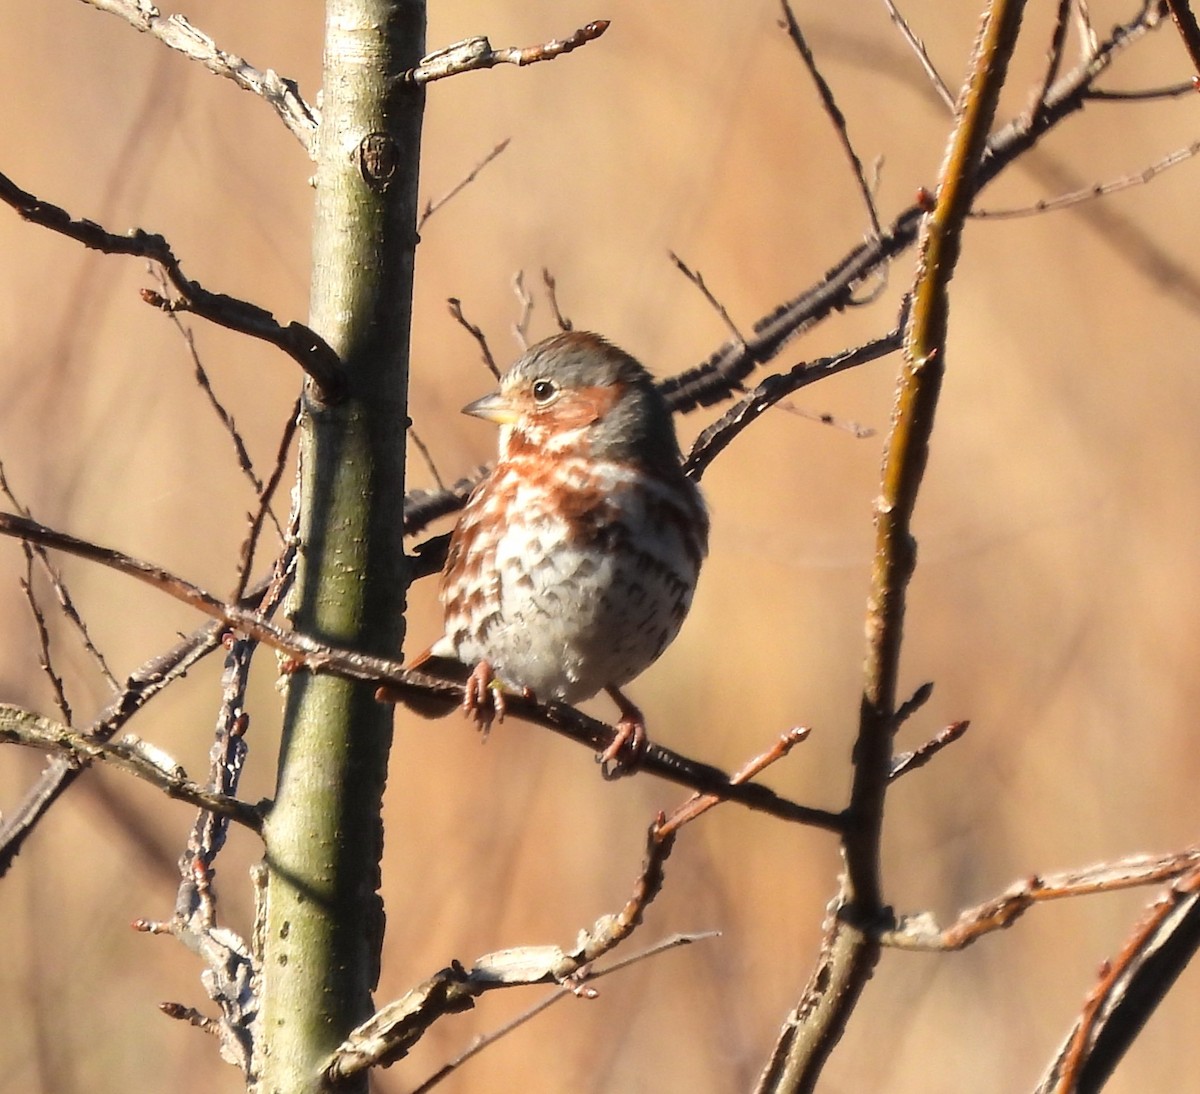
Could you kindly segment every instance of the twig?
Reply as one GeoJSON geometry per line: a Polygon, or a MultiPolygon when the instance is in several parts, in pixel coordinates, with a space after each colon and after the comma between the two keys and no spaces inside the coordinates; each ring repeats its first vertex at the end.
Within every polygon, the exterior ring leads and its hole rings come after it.
{"type": "Polygon", "coordinates": [[[26,565],[25,576],[19,581],[33,619],[38,637],[39,651],[39,664],[50,685],[56,706],[65,724],[69,727],[73,721],[72,711],[66,695],[62,677],[55,671],[50,645],[50,638],[45,619],[32,588],[34,550],[28,543],[22,542],[26,565]]]}
{"type": "Polygon", "coordinates": [[[1165,1],[1191,60],[1192,66],[1198,75],[1196,79],[1200,79],[1200,28],[1187,0],[1165,0],[1165,1]]]}
{"type": "Polygon", "coordinates": [[[823,378],[887,355],[900,347],[903,329],[899,326],[888,334],[850,350],[811,362],[801,363],[788,372],[769,376],[698,436],[684,462],[685,473],[698,482],[714,459],[743,431],[766,410],[797,390],[823,378]]]}
{"type": "Polygon", "coordinates": [[[944,728],[932,738],[914,750],[897,755],[892,760],[888,777],[890,781],[895,781],[903,775],[923,767],[943,749],[963,736],[970,726],[970,722],[964,720],[952,723],[944,728]]]}
{"type": "Polygon", "coordinates": [[[850,140],[845,118],[837,104],[831,88],[817,67],[813,54],[805,39],[788,0],[781,0],[785,28],[815,83],[824,109],[831,120],[853,174],[866,208],[873,236],[878,237],[883,231],[870,187],[867,182],[862,164],[850,140]]]}
{"type": "MultiPolygon", "coordinates": [[[[125,685],[86,731],[87,739],[96,742],[108,741],[144,706],[174,682],[186,675],[189,669],[220,646],[226,627],[221,621],[215,620],[205,624],[170,649],[151,658],[131,674],[125,685]]],[[[36,783],[19,804],[5,815],[0,826],[0,878],[5,875],[28,837],[51,807],[81,774],[83,769],[72,765],[60,755],[53,758],[36,783]]],[[[259,583],[243,603],[247,606],[266,607],[285,592],[294,567],[296,550],[289,548],[277,563],[272,577],[259,583]]]]}
{"type": "Polygon", "coordinates": [[[883,0],[892,20],[900,30],[903,37],[918,59],[937,95],[948,109],[953,112],[955,108],[954,97],[943,79],[937,71],[929,55],[924,42],[915,34],[892,0],[883,0]]]}
{"type": "Polygon", "coordinates": [[[1192,847],[1183,851],[1154,856],[1139,855],[1074,870],[1031,876],[1016,882],[997,897],[961,912],[949,928],[941,928],[929,913],[900,916],[893,927],[880,933],[881,944],[894,948],[923,951],[957,951],[965,948],[986,935],[1009,927],[1036,904],[1088,895],[1111,892],[1158,883],[1182,876],[1200,866],[1200,847],[1192,847]]]}
{"type": "MultiPolygon", "coordinates": [[[[161,591],[240,632],[292,657],[295,670],[333,673],[344,678],[377,684],[383,701],[414,701],[423,708],[443,705],[447,713],[462,703],[463,686],[405,669],[400,662],[329,646],[308,636],[282,628],[255,611],[225,601],[158,566],[10,514],[0,513],[0,535],[29,539],[109,567],[161,591]]],[[[638,769],[701,792],[709,792],[777,817],[838,832],[844,821],[840,814],[791,802],[758,783],[733,784],[721,770],[651,743],[641,757],[638,769]]],[[[507,696],[508,713],[601,752],[611,741],[616,730],[562,703],[537,703],[523,695],[507,696]]]]}
{"type": "Polygon", "coordinates": [[[293,405],[284,426],[271,473],[265,485],[260,489],[259,503],[250,519],[247,536],[242,545],[239,556],[238,573],[233,599],[238,600],[243,596],[247,587],[263,525],[265,515],[270,513],[283,543],[295,538],[297,516],[293,515],[292,526],[286,534],[271,510],[271,503],[284,474],[292,441],[299,424],[302,404],[299,398],[293,405]]]}
{"type": "Polygon", "coordinates": [[[461,301],[456,298],[448,298],[447,304],[451,314],[458,323],[476,340],[482,354],[485,365],[495,378],[499,379],[500,373],[489,347],[486,336],[482,329],[467,320],[463,312],[461,301]]]}
{"type": "Polygon", "coordinates": [[[1200,947],[1200,870],[1194,869],[1168,887],[1146,911],[1117,958],[1103,965],[1098,983],[1089,995],[1079,1018],[1035,1094],[1068,1094],[1080,1091],[1100,1091],[1151,1015],[1200,947]]]}
{"type": "Polygon", "coordinates": [[[282,327],[269,312],[253,304],[225,294],[211,292],[185,276],[166,239],[138,228],[125,235],[113,234],[91,220],[74,220],[66,210],[40,199],[16,186],[8,177],[0,173],[0,200],[11,206],[23,219],[71,238],[103,253],[138,256],[160,263],[180,298],[170,302],[151,290],[142,290],[143,300],[165,311],[188,311],[234,331],[256,337],[278,347],[295,360],[316,385],[318,397],[325,402],[336,401],[345,391],[345,377],[339,358],[329,345],[312,330],[296,321],[282,327]]]}
{"type": "MultiPolygon", "coordinates": [[[[914,242],[925,211],[921,203],[915,203],[899,213],[878,239],[869,239],[845,255],[819,281],[756,322],[744,346],[732,341],[714,351],[705,362],[661,382],[660,389],[673,410],[683,413],[724,400],[758,366],[773,359],[789,341],[850,304],[858,287],[914,242]]],[[[976,178],[976,190],[981,189],[1036,144],[1057,125],[1084,106],[1095,80],[1109,68],[1115,59],[1158,25],[1152,4],[1125,23],[1116,26],[1096,51],[1059,80],[1048,96],[1045,107],[1031,123],[1019,118],[994,132],[976,178]]]]}
{"type": "Polygon", "coordinates": [[[533,297],[525,287],[523,270],[517,270],[512,279],[512,288],[521,309],[517,320],[511,328],[522,353],[529,348],[529,329],[534,304],[533,297]]]}
{"type": "MultiPolygon", "coordinates": [[[[775,358],[789,341],[853,302],[857,288],[914,243],[925,209],[922,203],[915,203],[899,213],[879,238],[866,241],[845,254],[819,281],[758,320],[743,344],[733,340],[716,349],[705,361],[659,383],[659,389],[674,412],[685,413],[726,400],[757,367],[775,358]]],[[[1041,140],[1049,132],[1099,94],[1093,84],[1121,54],[1160,24],[1149,5],[1127,22],[1116,26],[1109,37],[1055,84],[1047,96],[1044,108],[1034,120],[1018,118],[993,134],[975,181],[979,191],[1041,140]]],[[[475,482],[482,478],[483,471],[459,482],[444,496],[422,492],[407,506],[406,535],[419,533],[430,521],[460,509],[475,482]]],[[[1190,83],[1180,89],[1192,92],[1190,83]]],[[[1121,93],[1104,93],[1115,98],[1121,93]]]]}
{"type": "MultiPolygon", "coordinates": [[[[765,752],[754,757],[730,777],[730,783],[743,783],[755,777],[768,767],[784,757],[797,745],[807,739],[811,731],[806,727],[794,727],[781,735],[765,752]]],[[[698,795],[693,796],[674,810],[670,816],[660,820],[655,828],[660,839],[672,834],[721,802],[715,795],[698,795]]]]}
{"type": "MultiPolygon", "coordinates": [[[[386,1066],[405,1056],[435,1021],[447,1014],[471,1008],[475,998],[490,990],[555,982],[567,985],[563,990],[590,997],[596,995],[582,986],[593,977],[588,967],[622,942],[640,923],[645,909],[662,887],[664,863],[673,848],[675,835],[661,832],[661,818],[648,829],[646,856],[632,895],[620,913],[600,917],[591,928],[583,930],[569,950],[552,945],[524,946],[482,956],[468,969],[457,963],[439,972],[412,991],[381,1008],[349,1035],[320,1070],[332,1084],[376,1066],[386,1066]]],[[[426,1090],[443,1076],[440,1071],[437,1079],[427,1080],[426,1090]]]]}
{"type": "Polygon", "coordinates": [[[1086,97],[1089,101],[1122,103],[1127,102],[1139,102],[1179,98],[1186,96],[1195,96],[1197,89],[1195,78],[1185,82],[1173,84],[1168,86],[1138,90],[1119,90],[1092,88],[1087,92],[1086,97]]]}
{"type": "MultiPolygon", "coordinates": [[[[183,323],[176,311],[171,310],[167,313],[186,346],[193,368],[194,377],[221,425],[227,433],[234,448],[239,468],[250,483],[256,495],[261,499],[263,492],[263,483],[256,473],[244,441],[232,416],[216,395],[196,345],[194,333],[190,327],[183,323]]],[[[149,268],[152,275],[157,278],[162,294],[166,294],[171,290],[162,266],[151,263],[149,268]]],[[[282,527],[272,511],[270,515],[282,539],[282,527]]]]}
{"type": "Polygon", "coordinates": [[[1007,219],[1031,216],[1066,208],[1137,186],[1144,185],[1171,168],[1186,162],[1200,153],[1200,140],[1167,155],[1137,172],[1102,183],[1095,183],[1087,187],[1049,199],[1043,199],[1029,206],[991,210],[973,210],[970,215],[978,219],[1007,219]]]}
{"type": "MultiPolygon", "coordinates": [[[[106,682],[115,690],[119,690],[119,685],[102,652],[95,646],[87,626],[75,605],[60,572],[53,566],[44,548],[37,545],[29,545],[37,557],[43,571],[50,583],[63,613],[74,627],[85,650],[91,657],[106,682]]],[[[0,460],[0,490],[8,499],[16,512],[25,517],[32,518],[32,513],[15,495],[7,479],[3,462],[0,460]]]]}
{"type": "Polygon", "coordinates": [[[905,723],[926,704],[933,694],[934,684],[927,681],[918,686],[909,698],[898,705],[893,722],[893,733],[897,733],[905,723]]]}
{"type": "Polygon", "coordinates": [[[544,267],[542,271],[543,282],[546,290],[547,299],[557,326],[560,331],[566,332],[573,330],[573,325],[569,319],[565,317],[560,308],[557,293],[557,282],[549,269],[544,267]]]}
{"type": "Polygon", "coordinates": [[[414,428],[410,426],[407,436],[417,450],[431,475],[439,492],[444,492],[447,488],[440,474],[430,451],[428,447],[414,428]]]}
{"type": "Polygon", "coordinates": [[[221,814],[257,832],[261,830],[262,816],[258,808],[241,801],[208,791],[189,779],[182,769],[158,750],[134,738],[103,744],[71,730],[66,726],[9,704],[0,704],[0,741],[62,754],[76,767],[99,761],[123,769],[162,790],[169,796],[221,814]]]}
{"type": "Polygon", "coordinates": [[[673,251],[668,251],[669,258],[678,270],[700,291],[710,305],[718,314],[734,340],[745,346],[745,340],[741,332],[730,316],[726,308],[709,289],[703,277],[698,271],[694,271],[673,251]]]}
{"type": "Polygon", "coordinates": [[[212,72],[235,82],[238,86],[255,94],[267,102],[311,155],[319,121],[317,111],[303,100],[295,81],[281,77],[271,69],[258,70],[239,56],[219,49],[211,38],[193,26],[181,15],[162,16],[148,0],[83,0],[91,6],[122,18],[140,32],[149,33],[167,46],[201,63],[212,72]]]}
{"type": "Polygon", "coordinates": [[[1025,113],[1026,124],[1031,124],[1033,119],[1045,104],[1048,94],[1058,77],[1061,67],[1067,32],[1074,0],[1059,0],[1055,23],[1047,53],[1047,63],[1041,82],[1031,97],[1025,113]]]}
{"type": "MultiPolygon", "coordinates": [[[[565,985],[556,989],[531,1007],[497,1029],[476,1038],[468,1048],[441,1067],[428,1078],[412,1089],[411,1094],[426,1094],[475,1056],[561,1000],[579,996],[575,985],[565,985]]],[[[576,978],[585,982],[597,980],[666,951],[719,936],[719,932],[701,932],[692,934],[676,934],[632,955],[617,961],[602,969],[587,969],[585,978],[576,978]]]]}
{"type": "Polygon", "coordinates": [[[431,216],[461,192],[478,177],[482,170],[506,150],[511,142],[511,138],[505,138],[480,160],[470,171],[467,175],[448,191],[437,199],[429,199],[418,220],[417,230],[419,233],[431,216]]]}
{"type": "Polygon", "coordinates": [[[876,538],[867,611],[867,646],[859,726],[852,755],[853,777],[842,848],[846,867],[818,962],[794,1010],[786,1018],[774,1050],[760,1078],[758,1091],[812,1090],[824,1064],[841,1035],[879,958],[878,928],[892,919],[881,888],[880,853],[885,801],[889,784],[906,591],[916,562],[911,518],[925,467],[944,367],[949,285],[959,253],[961,231],[974,194],[991,127],[1021,22],[1023,0],[993,0],[984,16],[940,175],[936,205],[923,227],[911,313],[875,513],[876,538]]]}
{"type": "Polygon", "coordinates": [[[486,37],[478,36],[456,43],[426,55],[417,67],[404,73],[404,79],[412,84],[420,85],[466,72],[491,68],[500,64],[513,64],[521,66],[550,60],[579,48],[603,35],[610,25],[609,20],[595,20],[564,39],[559,39],[528,47],[510,47],[494,49],[486,37]]]}

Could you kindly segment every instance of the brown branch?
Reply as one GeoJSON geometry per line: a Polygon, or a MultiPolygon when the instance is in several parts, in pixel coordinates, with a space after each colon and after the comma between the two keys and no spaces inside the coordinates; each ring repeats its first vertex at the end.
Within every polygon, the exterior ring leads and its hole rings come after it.
{"type": "Polygon", "coordinates": [[[793,1012],[789,1015],[758,1085],[761,1092],[812,1090],[876,965],[880,950],[877,932],[891,917],[884,901],[880,871],[881,836],[897,708],[896,696],[906,591],[916,561],[910,522],[925,467],[944,366],[949,283],[959,254],[960,233],[977,186],[977,176],[1021,21],[1023,0],[993,0],[984,16],[940,176],[936,205],[923,227],[912,308],[875,513],[876,541],[867,614],[867,647],[859,726],[853,753],[853,779],[842,847],[846,869],[819,962],[793,1012]]]}
{"type": "Polygon", "coordinates": [[[544,267],[542,271],[543,282],[546,290],[548,302],[557,326],[560,331],[566,332],[573,330],[573,325],[569,319],[565,317],[560,308],[557,293],[557,282],[549,269],[544,267]]]}
{"type": "MultiPolygon", "coordinates": [[[[83,734],[90,741],[102,743],[111,739],[146,704],[189,671],[197,663],[220,646],[226,627],[221,621],[214,620],[205,624],[170,649],[150,659],[132,673],[124,686],[83,734]]],[[[61,756],[56,756],[16,808],[7,812],[0,824],[0,878],[6,874],[25,841],[52,806],[82,773],[82,769],[61,756]]],[[[260,583],[243,602],[244,606],[267,607],[285,592],[294,568],[295,552],[291,548],[280,559],[271,578],[260,583]]]]}
{"type": "MultiPolygon", "coordinates": [[[[135,578],[214,618],[226,626],[290,656],[295,668],[335,674],[344,678],[372,683],[384,689],[386,701],[413,702],[423,709],[439,706],[448,713],[462,702],[463,686],[407,670],[400,662],[330,646],[308,636],[282,628],[260,614],[239,604],[229,603],[158,566],[10,514],[0,513],[0,534],[30,540],[93,561],[135,578]]],[[[783,819],[839,832],[844,822],[840,814],[793,803],[758,783],[735,784],[719,769],[650,743],[639,763],[640,770],[701,792],[707,792],[783,819]]],[[[601,752],[611,743],[616,730],[562,703],[540,704],[520,695],[506,697],[508,713],[601,752]]]]}
{"type": "Polygon", "coordinates": [[[271,473],[266,483],[259,491],[259,503],[250,518],[248,532],[239,553],[238,574],[233,599],[240,600],[245,594],[266,515],[270,514],[279,532],[280,539],[285,543],[295,540],[298,533],[298,513],[293,513],[287,533],[280,526],[271,509],[271,503],[280,484],[285,471],[292,441],[299,425],[302,406],[302,401],[298,399],[293,405],[284,426],[271,473]]]}
{"type": "Polygon", "coordinates": [[[114,743],[102,743],[71,730],[62,724],[7,704],[0,704],[0,742],[16,744],[63,755],[72,766],[83,767],[95,762],[103,762],[126,771],[162,790],[169,796],[222,815],[257,832],[261,831],[262,815],[258,808],[242,801],[209,791],[189,779],[183,769],[155,748],[133,737],[114,743]]]}
{"type": "MultiPolygon", "coordinates": [[[[836,312],[852,305],[859,287],[914,243],[925,209],[919,201],[901,211],[879,237],[858,245],[827,271],[818,282],[756,321],[751,336],[723,344],[701,363],[661,382],[658,387],[674,412],[685,413],[726,400],[756,368],[775,358],[788,342],[836,312]]],[[[1119,97],[1120,93],[1098,93],[1093,85],[1121,53],[1159,25],[1151,4],[1126,23],[1116,26],[1110,35],[1049,90],[1042,108],[1032,117],[1017,118],[993,134],[976,179],[979,191],[1040,141],[1049,132],[1096,97],[1119,97]]],[[[483,471],[459,482],[449,494],[437,495],[425,492],[408,500],[405,535],[417,534],[431,521],[460,509],[483,471]]]]}
{"type": "Polygon", "coordinates": [[[559,39],[528,47],[493,48],[486,37],[478,36],[451,45],[426,55],[417,67],[404,73],[404,80],[419,85],[467,72],[491,68],[501,64],[514,64],[520,66],[552,60],[559,56],[573,51],[602,36],[611,23],[607,20],[595,20],[564,39],[559,39]]]}
{"type": "Polygon", "coordinates": [[[202,64],[215,74],[227,78],[266,101],[311,155],[319,119],[318,113],[301,97],[296,82],[280,76],[271,69],[258,70],[237,55],[219,49],[211,38],[193,26],[181,15],[162,16],[157,8],[144,0],[83,0],[91,6],[122,18],[140,32],[148,33],[170,48],[202,64]]]}
{"type": "Polygon", "coordinates": [[[1103,966],[1098,984],[1089,995],[1080,1016],[1037,1089],[1035,1094],[1064,1094],[1101,1089],[1161,1001],[1200,947],[1200,869],[1195,868],[1164,890],[1144,914],[1117,958],[1103,966]]]}
{"type": "Polygon", "coordinates": [[[972,210],[971,217],[979,219],[1008,219],[1030,216],[1063,209],[1140,185],[1145,185],[1164,172],[1189,160],[1200,153],[1200,140],[1173,152],[1139,171],[1103,183],[1099,183],[1049,199],[1042,199],[1030,206],[991,210],[972,210]]]}
{"type": "Polygon", "coordinates": [[[902,339],[902,327],[898,327],[887,334],[861,346],[827,357],[797,365],[788,372],[770,375],[699,435],[684,462],[684,468],[689,477],[699,481],[714,459],[743,431],[765,411],[799,389],[827,377],[887,355],[900,347],[902,339]]]}
{"type": "MultiPolygon", "coordinates": [[[[630,898],[618,914],[601,916],[590,928],[582,931],[569,951],[556,946],[528,946],[501,951],[478,959],[469,971],[456,963],[412,991],[381,1009],[351,1034],[321,1069],[326,1078],[333,1083],[372,1067],[386,1066],[405,1056],[434,1022],[445,1015],[470,1008],[478,995],[499,988],[549,983],[565,984],[564,992],[594,996],[584,985],[594,977],[589,967],[620,944],[641,924],[646,908],[661,891],[664,880],[664,869],[682,822],[669,827],[661,815],[648,829],[645,857],[630,898]]],[[[428,1090],[448,1072],[444,1069],[421,1086],[428,1090]]],[[[547,1001],[534,1009],[529,1016],[549,1005],[547,1001]]]]}
{"type": "Polygon", "coordinates": [[[8,177],[0,173],[0,200],[12,207],[23,219],[71,238],[102,253],[137,256],[159,263],[180,297],[172,302],[152,290],[142,290],[145,301],[168,312],[187,311],[234,331],[252,336],[276,346],[295,360],[315,384],[320,400],[334,402],[344,394],[346,380],[339,358],[329,345],[312,330],[296,321],[282,327],[270,312],[244,300],[210,291],[185,276],[178,261],[164,237],[135,228],[125,235],[111,233],[93,221],[73,219],[66,210],[40,199],[16,186],[8,177]]]}
{"type": "MultiPolygon", "coordinates": [[[[103,654],[94,644],[88,627],[77,609],[61,574],[52,564],[44,548],[36,545],[27,545],[35,554],[46,577],[50,583],[63,613],[75,629],[81,643],[110,687],[119,691],[119,685],[103,654]]],[[[32,517],[31,511],[18,500],[7,479],[3,461],[0,459],[0,493],[4,494],[18,514],[25,517],[32,517]]]]}
{"type": "Polygon", "coordinates": [[[879,933],[880,944],[895,948],[916,951],[938,952],[962,950],[986,935],[1008,928],[1035,905],[1052,901],[1134,888],[1178,878],[1200,867],[1200,847],[1192,847],[1183,851],[1154,856],[1140,855],[1074,870],[1031,876],[1016,882],[998,896],[961,912],[949,928],[940,927],[929,913],[901,916],[893,927],[879,933]]]}
{"type": "Polygon", "coordinates": [[[698,271],[694,271],[673,251],[669,251],[668,255],[674,265],[701,293],[709,304],[718,314],[734,340],[740,343],[744,343],[744,338],[725,307],[709,289],[703,277],[698,271]]]}
{"type": "Polygon", "coordinates": [[[50,637],[45,618],[32,587],[34,550],[28,543],[22,542],[26,565],[25,575],[19,583],[32,616],[38,638],[39,654],[39,664],[50,685],[56,706],[65,724],[71,726],[73,719],[71,708],[65,690],[63,679],[54,668],[50,642],[50,637]]]}
{"type": "Polygon", "coordinates": [[[850,141],[846,119],[837,104],[832,89],[817,67],[814,56],[804,36],[788,0],[780,0],[784,18],[783,25],[815,84],[824,110],[830,118],[865,205],[873,234],[877,237],[882,234],[882,228],[871,189],[867,182],[862,163],[850,141]]]}
{"type": "Polygon", "coordinates": [[[1187,0],[1165,0],[1166,5],[1179,32],[1197,75],[1194,79],[1200,79],[1200,28],[1187,0]]]}
{"type": "Polygon", "coordinates": [[[490,350],[486,336],[481,328],[467,320],[463,312],[461,301],[456,298],[448,298],[447,304],[453,318],[475,339],[478,344],[486,366],[494,378],[499,378],[500,371],[490,350]]]}
{"type": "Polygon", "coordinates": [[[944,728],[928,741],[914,750],[895,756],[891,763],[888,775],[889,781],[893,781],[910,772],[919,769],[927,764],[946,747],[960,739],[970,727],[970,722],[965,720],[952,723],[944,728]]]}
{"type": "Polygon", "coordinates": [[[448,191],[437,199],[429,199],[418,220],[417,230],[419,233],[431,216],[471,184],[486,167],[503,153],[511,143],[511,138],[505,138],[488,153],[471,169],[469,173],[448,191]]]}
{"type": "Polygon", "coordinates": [[[522,354],[528,349],[529,341],[529,330],[535,300],[525,286],[523,270],[517,270],[513,277],[511,285],[521,310],[518,318],[512,326],[512,330],[522,354]]]}
{"type": "Polygon", "coordinates": [[[954,96],[936,69],[929,55],[924,42],[915,34],[896,6],[893,0],[883,0],[892,20],[897,26],[909,47],[913,51],[926,74],[938,97],[952,113],[955,108],[954,96]]]}

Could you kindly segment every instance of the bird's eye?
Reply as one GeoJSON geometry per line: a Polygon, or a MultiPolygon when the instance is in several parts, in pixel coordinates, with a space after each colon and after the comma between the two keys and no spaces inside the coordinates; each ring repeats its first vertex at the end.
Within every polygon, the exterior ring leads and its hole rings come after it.
{"type": "Polygon", "coordinates": [[[541,405],[545,405],[552,401],[558,393],[558,386],[554,381],[546,379],[539,379],[534,381],[531,389],[535,402],[541,405]]]}

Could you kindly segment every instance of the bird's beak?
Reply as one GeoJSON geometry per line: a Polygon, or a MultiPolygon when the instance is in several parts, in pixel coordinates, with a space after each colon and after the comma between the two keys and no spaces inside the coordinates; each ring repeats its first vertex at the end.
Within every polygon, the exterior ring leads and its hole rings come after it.
{"type": "Polygon", "coordinates": [[[500,425],[512,425],[518,420],[518,412],[501,392],[494,392],[470,403],[462,409],[462,413],[484,419],[500,425]]]}

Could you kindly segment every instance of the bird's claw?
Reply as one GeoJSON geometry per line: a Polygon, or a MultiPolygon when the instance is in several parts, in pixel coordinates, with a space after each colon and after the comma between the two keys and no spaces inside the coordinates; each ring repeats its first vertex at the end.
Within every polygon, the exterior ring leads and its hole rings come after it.
{"type": "Polygon", "coordinates": [[[491,664],[482,660],[472,671],[465,684],[462,708],[465,715],[474,722],[485,739],[490,731],[493,721],[503,721],[507,712],[507,706],[502,683],[495,677],[491,664]]]}

